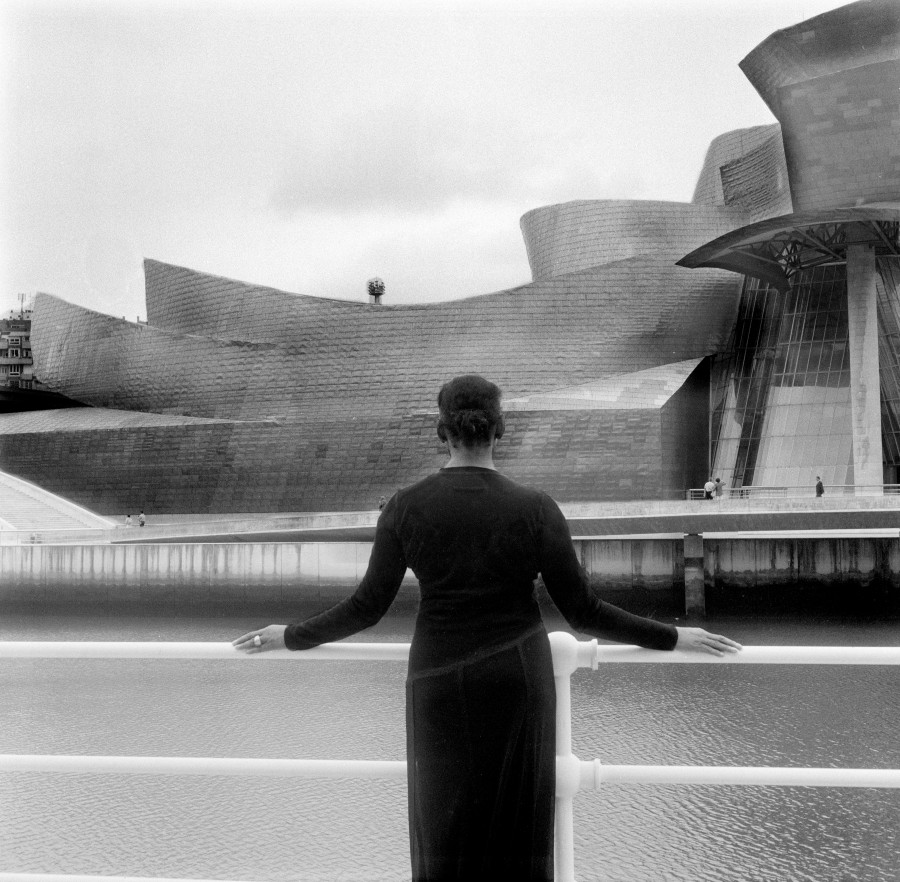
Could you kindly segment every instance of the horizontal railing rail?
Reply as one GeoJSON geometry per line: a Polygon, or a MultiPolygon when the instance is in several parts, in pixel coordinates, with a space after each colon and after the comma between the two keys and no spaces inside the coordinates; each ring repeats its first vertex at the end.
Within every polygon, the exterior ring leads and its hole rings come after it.
{"type": "MultiPolygon", "coordinates": [[[[249,882],[245,880],[208,879],[204,880],[192,878],[111,876],[105,875],[67,874],[4,873],[0,873],[0,882],[249,882]]],[[[258,879],[253,882],[265,882],[258,879]]]]}
{"type": "Polygon", "coordinates": [[[91,527],[39,528],[19,528],[4,525],[0,530],[0,545],[14,546],[19,545],[58,545],[103,544],[108,543],[111,532],[114,528],[91,527]]]}
{"type": "MultiPolygon", "coordinates": [[[[93,659],[157,659],[240,660],[252,663],[283,660],[304,661],[322,660],[373,661],[407,661],[410,643],[344,642],[326,644],[300,652],[284,649],[248,655],[240,652],[227,642],[27,641],[0,641],[0,659],[74,658],[93,659]]],[[[679,651],[663,652],[622,644],[602,644],[594,641],[578,641],[578,667],[595,667],[604,663],[674,664],[703,664],[878,665],[900,665],[900,647],[788,646],[745,646],[741,652],[721,657],[679,651]]]]}
{"type": "MultiPolygon", "coordinates": [[[[597,640],[579,641],[565,632],[550,634],[557,696],[556,819],[556,878],[562,882],[575,882],[572,800],[578,791],[597,791],[607,784],[843,787],[856,788],[900,788],[900,770],[859,768],[760,767],[615,765],[580,759],[572,753],[570,675],[582,667],[597,669],[600,664],[633,663],[843,665],[900,665],[900,647],[772,646],[745,647],[742,652],[721,657],[676,651],[660,652],[630,646],[599,644],[597,640]]],[[[35,755],[0,755],[0,772],[179,775],[256,776],[330,779],[334,778],[405,779],[405,761],[182,757],[35,755]]],[[[247,655],[227,643],[80,641],[49,642],[5,641],[0,642],[0,659],[213,659],[254,661],[305,660],[406,661],[409,653],[409,643],[332,643],[302,652],[283,650],[247,655]]],[[[67,875],[0,873],[0,882],[13,878],[46,882],[129,878],[67,875]]],[[[164,882],[145,878],[133,882],[164,882]]]]}
{"type": "MultiPolygon", "coordinates": [[[[724,499],[804,498],[816,497],[814,485],[807,484],[803,485],[785,485],[729,487],[723,486],[720,494],[713,497],[724,499]]],[[[866,485],[846,484],[844,485],[828,485],[825,489],[825,496],[863,496],[896,495],[900,494],[900,484],[866,485]]],[[[690,488],[684,493],[687,500],[705,500],[705,488],[690,488]]]]}
{"type": "MultiPolygon", "coordinates": [[[[348,760],[81,755],[41,755],[0,755],[0,772],[61,773],[124,775],[254,777],[304,778],[322,780],[347,778],[362,779],[404,780],[407,773],[406,762],[401,760],[348,760]]],[[[595,760],[577,760],[578,790],[600,790],[604,784],[692,784],[742,786],[801,786],[837,788],[852,787],[900,789],[900,770],[859,768],[746,766],[737,767],[663,765],[608,764],[595,760]]]]}

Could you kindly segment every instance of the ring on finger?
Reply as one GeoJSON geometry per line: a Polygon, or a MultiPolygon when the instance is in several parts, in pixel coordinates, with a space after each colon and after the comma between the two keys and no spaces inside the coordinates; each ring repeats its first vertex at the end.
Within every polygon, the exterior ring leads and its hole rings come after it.
{"type": "Polygon", "coordinates": [[[257,634],[253,639],[253,644],[259,648],[262,644],[261,637],[257,634]]]}

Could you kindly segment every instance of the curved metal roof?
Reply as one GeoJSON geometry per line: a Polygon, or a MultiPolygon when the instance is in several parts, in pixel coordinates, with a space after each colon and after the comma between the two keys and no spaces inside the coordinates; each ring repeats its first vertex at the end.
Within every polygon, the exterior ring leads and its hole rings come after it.
{"type": "Polygon", "coordinates": [[[847,246],[854,244],[871,244],[879,255],[900,256],[900,203],[878,203],[859,206],[796,213],[763,220],[727,233],[693,251],[678,261],[678,265],[689,268],[719,268],[759,278],[780,289],[788,289],[792,275],[802,270],[817,265],[846,261],[847,246]]]}

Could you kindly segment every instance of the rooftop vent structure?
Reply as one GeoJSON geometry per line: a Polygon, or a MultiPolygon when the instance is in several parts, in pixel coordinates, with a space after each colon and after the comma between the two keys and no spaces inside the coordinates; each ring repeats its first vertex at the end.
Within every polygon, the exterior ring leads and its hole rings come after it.
{"type": "Polygon", "coordinates": [[[374,304],[377,305],[381,303],[381,297],[383,296],[385,289],[385,285],[382,279],[375,277],[367,281],[367,286],[370,304],[374,304]]]}

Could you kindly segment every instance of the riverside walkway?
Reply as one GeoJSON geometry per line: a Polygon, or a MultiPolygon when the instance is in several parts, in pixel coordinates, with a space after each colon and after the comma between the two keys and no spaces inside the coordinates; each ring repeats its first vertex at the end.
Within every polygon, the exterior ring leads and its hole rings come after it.
{"type": "MultiPolygon", "coordinates": [[[[149,514],[146,527],[124,527],[124,516],[102,516],[0,470],[0,544],[30,544],[36,542],[78,544],[134,544],[178,542],[368,542],[373,540],[379,511],[235,513],[231,514],[149,514]]],[[[585,538],[805,531],[900,531],[900,493],[886,491],[871,495],[831,494],[818,498],[809,494],[727,496],[715,501],[692,498],[677,500],[639,500],[559,503],[574,537],[585,538]]]]}
{"type": "MultiPolygon", "coordinates": [[[[721,601],[734,604],[744,590],[780,585],[778,603],[788,602],[807,583],[819,585],[821,597],[847,586],[893,616],[900,606],[900,494],[887,492],[874,495],[734,496],[711,501],[694,499],[561,504],[585,570],[609,591],[645,591],[651,600],[703,617],[721,601]]],[[[312,599],[323,602],[341,598],[363,577],[376,527],[378,511],[304,513],[246,513],[227,515],[155,515],[150,511],[146,526],[124,526],[124,516],[104,526],[45,530],[0,530],[0,575],[5,583],[0,602],[33,607],[39,597],[61,603],[74,593],[102,606],[122,597],[174,605],[192,603],[204,592],[221,603],[272,603],[282,597],[282,585],[302,583],[312,599]]]]}
{"type": "MultiPolygon", "coordinates": [[[[585,503],[560,503],[574,537],[620,537],[628,535],[691,534],[734,532],[895,530],[900,534],[900,495],[848,496],[771,499],[736,498],[713,502],[702,500],[631,501],[585,503]]],[[[374,537],[378,511],[236,515],[210,517],[160,515],[139,532],[117,529],[105,536],[103,540],[115,542],[254,541],[371,541],[374,537]]]]}
{"type": "MultiPolygon", "coordinates": [[[[603,503],[560,503],[574,537],[583,538],[721,533],[823,531],[897,531],[891,535],[900,534],[900,495],[885,496],[766,499],[728,499],[717,502],[690,500],[652,501],[622,501],[603,503]]],[[[306,513],[262,513],[222,515],[149,515],[146,528],[117,526],[44,532],[45,541],[57,540],[66,542],[132,544],[179,542],[372,542],[378,517],[378,511],[306,513]]]]}

